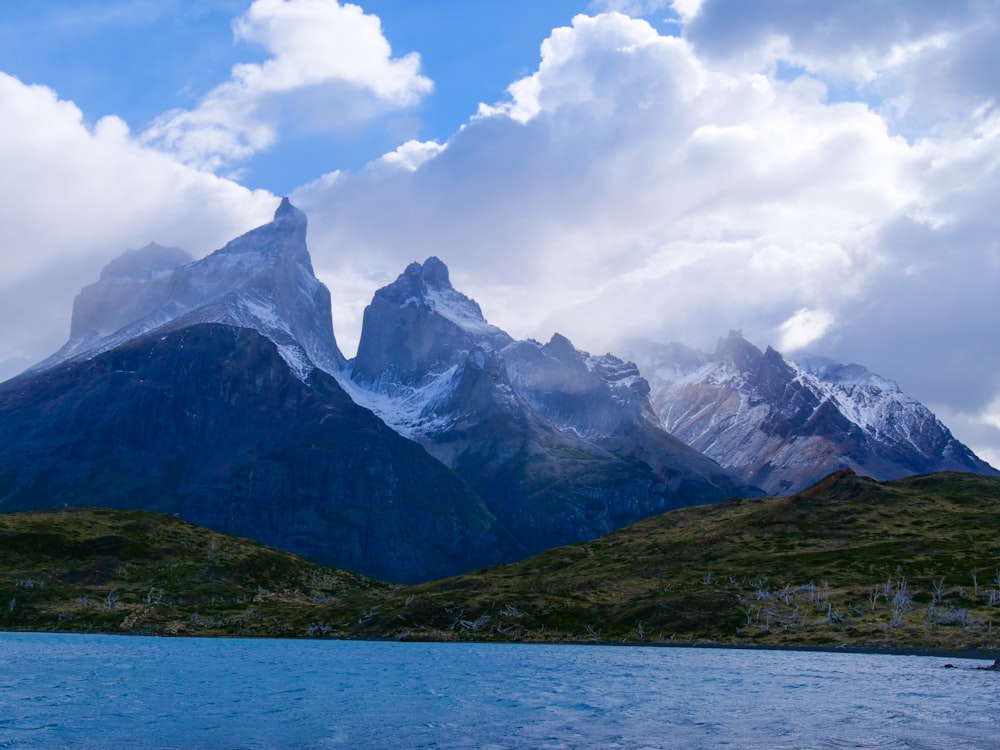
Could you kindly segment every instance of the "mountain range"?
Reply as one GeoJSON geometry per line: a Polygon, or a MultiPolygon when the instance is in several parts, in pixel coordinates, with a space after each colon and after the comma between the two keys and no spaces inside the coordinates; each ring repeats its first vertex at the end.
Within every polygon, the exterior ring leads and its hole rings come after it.
{"type": "Polygon", "coordinates": [[[611,357],[592,357],[558,335],[545,345],[532,341],[519,342],[486,321],[476,303],[453,288],[446,266],[436,257],[411,265],[393,283],[377,291],[365,312],[358,354],[346,370],[351,394],[398,431],[414,439],[469,483],[508,530],[531,552],[599,536],[636,519],[679,507],[753,493],[757,490],[735,480],[717,464],[665,432],[652,411],[647,388],[634,366],[611,357]]]}
{"type": "Polygon", "coordinates": [[[944,468],[995,474],[920,405],[868,371],[819,359],[793,365],[771,349],[763,353],[734,334],[712,356],[679,346],[636,348],[635,364],[610,354],[592,356],[557,333],[546,343],[516,340],[486,320],[478,304],[452,287],[447,266],[435,257],[409,265],[395,281],[377,291],[365,314],[357,356],[348,361],[335,342],[328,290],[316,279],[306,244],[307,218],[284,198],[271,221],[196,262],[181,250],[151,245],[116,258],[75,300],[70,339],[57,353],[0,387],[0,511],[86,505],[158,510],[225,533],[247,536],[325,563],[400,583],[427,580],[512,560],[555,546],[592,539],[645,517],[676,508],[800,487],[840,467],[883,478],[944,468]]]}
{"type": "Polygon", "coordinates": [[[328,292],[314,277],[305,243],[306,217],[284,200],[271,223],[250,232],[201,260],[164,269],[164,264],[118,263],[75,301],[71,341],[56,355],[0,387],[0,511],[89,505],[173,512],[190,522],[304,554],[319,561],[392,581],[425,580],[526,554],[479,498],[460,477],[349,398],[333,374],[345,363],[333,337],[328,292]],[[137,299],[132,320],[122,323],[118,301],[124,296],[137,299]]]}
{"type": "Polygon", "coordinates": [[[813,356],[790,361],[769,346],[764,352],[747,341],[736,330],[720,340],[711,355],[680,344],[661,345],[634,341],[627,348],[650,383],[653,405],[666,430],[712,458],[744,480],[772,494],[789,494],[801,490],[832,472],[847,469],[882,481],[946,470],[996,475],[997,471],[954,437],[929,409],[902,392],[897,384],[856,364],[842,365],[825,358],[813,356]]]}

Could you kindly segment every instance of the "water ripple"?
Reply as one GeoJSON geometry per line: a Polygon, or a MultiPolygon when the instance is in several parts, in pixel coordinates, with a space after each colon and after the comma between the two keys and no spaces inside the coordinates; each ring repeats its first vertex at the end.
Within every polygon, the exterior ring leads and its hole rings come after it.
{"type": "Polygon", "coordinates": [[[870,748],[910,750],[995,747],[1000,732],[996,675],[967,669],[943,671],[943,659],[843,654],[681,649],[237,640],[202,640],[20,634],[0,634],[0,747],[167,750],[195,747],[211,750],[330,750],[346,748],[541,748],[560,750],[597,747],[690,750],[705,748],[870,748]]]}

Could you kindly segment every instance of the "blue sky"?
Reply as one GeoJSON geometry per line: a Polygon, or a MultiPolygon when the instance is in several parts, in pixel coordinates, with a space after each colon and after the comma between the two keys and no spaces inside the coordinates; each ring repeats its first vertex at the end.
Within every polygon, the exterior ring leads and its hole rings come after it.
{"type": "MultiPolygon", "coordinates": [[[[120,115],[134,131],[141,130],[166,110],[190,107],[227,77],[233,65],[263,61],[267,54],[258,44],[234,39],[232,23],[250,4],[242,0],[37,0],[0,4],[0,69],[26,82],[46,84],[80,107],[91,123],[108,114],[120,115]]],[[[463,0],[417,3],[400,0],[373,0],[362,5],[366,13],[377,15],[395,56],[418,52],[423,73],[433,81],[433,90],[416,105],[355,126],[321,130],[287,124],[281,142],[240,163],[240,183],[282,195],[315,177],[317,168],[356,170],[408,139],[445,141],[476,112],[479,103],[501,101],[510,83],[534,71],[541,44],[553,28],[569,24],[574,15],[588,11],[588,0],[469,2],[463,0]]],[[[676,16],[668,7],[649,13],[653,22],[669,31],[676,16]]]]}
{"type": "Polygon", "coordinates": [[[994,464],[1000,463],[1000,348],[996,344],[1000,273],[1000,0],[579,0],[447,2],[300,0],[9,0],[0,4],[0,375],[11,376],[56,350],[66,339],[74,294],[123,250],[156,241],[203,255],[269,218],[280,196],[288,194],[310,216],[309,244],[318,276],[331,288],[336,336],[350,357],[370,295],[413,261],[437,254],[450,266],[455,284],[479,302],[490,320],[517,337],[549,338],[557,330],[588,351],[611,351],[623,337],[638,336],[708,348],[733,328],[758,345],[863,363],[931,407],[957,435],[994,464]]]}

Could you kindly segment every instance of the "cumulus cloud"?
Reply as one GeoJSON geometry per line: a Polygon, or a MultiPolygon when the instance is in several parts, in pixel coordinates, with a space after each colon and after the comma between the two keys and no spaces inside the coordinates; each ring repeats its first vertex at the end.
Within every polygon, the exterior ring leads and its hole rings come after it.
{"type": "Polygon", "coordinates": [[[369,166],[369,170],[376,169],[380,166],[390,169],[401,169],[412,172],[416,171],[422,164],[438,155],[444,150],[445,146],[433,141],[423,142],[411,140],[401,145],[394,151],[385,154],[369,166]]]}
{"type": "Polygon", "coordinates": [[[684,29],[684,36],[693,43],[702,59],[741,70],[765,70],[781,60],[824,79],[853,84],[878,100],[887,115],[907,128],[912,117],[923,127],[942,119],[959,123],[986,100],[996,105],[1000,84],[993,73],[1000,64],[1000,5],[994,0],[882,0],[873,3],[868,0],[702,0],[696,4],[684,29]]]}
{"type": "Polygon", "coordinates": [[[715,60],[757,60],[762,67],[773,61],[776,52],[786,59],[807,65],[814,71],[848,77],[861,81],[870,79],[889,64],[907,56],[909,50],[941,35],[944,31],[969,20],[980,1],[976,0],[956,0],[944,4],[935,0],[884,0],[874,3],[863,0],[816,0],[806,3],[795,0],[701,0],[686,26],[683,34],[695,44],[701,56],[715,60]]]}
{"type": "MultiPolygon", "coordinates": [[[[1000,4],[995,0],[814,0],[674,0],[669,4],[605,0],[603,7],[633,13],[671,10],[684,23],[677,38],[621,11],[577,18],[545,39],[536,71],[513,83],[504,101],[487,103],[445,143],[409,141],[357,172],[332,171],[294,192],[293,200],[308,213],[314,268],[332,289],[337,339],[349,350],[357,340],[364,305],[411,261],[437,255],[450,265],[455,285],[478,299],[489,319],[519,337],[547,338],[557,330],[591,351],[613,350],[618,338],[635,335],[711,348],[720,333],[737,328],[758,345],[803,349],[867,365],[925,402],[986,458],[999,456],[1000,350],[994,345],[1000,278],[1000,122],[996,76],[1000,4]]],[[[275,199],[187,167],[147,146],[114,117],[86,127],[77,108],[45,89],[0,76],[0,215],[8,245],[0,291],[0,362],[32,364],[65,338],[71,295],[111,256],[153,240],[202,252],[268,218],[275,199]],[[53,341],[40,352],[36,337],[53,341]],[[31,308],[32,326],[19,322],[31,308]]],[[[239,67],[194,110],[164,116],[144,139],[200,167],[219,168],[271,143],[288,118],[315,114],[323,128],[417,101],[430,87],[415,56],[394,59],[375,18],[353,6],[315,0],[257,0],[235,27],[237,36],[263,46],[267,60],[239,67]]]]}
{"type": "Polygon", "coordinates": [[[672,0],[671,5],[672,9],[676,12],[682,21],[687,22],[696,16],[699,12],[702,4],[705,0],[672,0]]]}
{"type": "Polygon", "coordinates": [[[420,74],[420,57],[414,53],[395,59],[377,16],[365,14],[359,6],[330,0],[255,0],[247,12],[233,24],[235,39],[260,45],[269,56],[263,63],[246,63],[234,66],[230,80],[211,90],[194,110],[173,110],[161,116],[143,133],[143,141],[177,155],[184,162],[205,170],[214,171],[245,159],[274,144],[282,124],[291,121],[304,130],[326,130],[356,124],[391,110],[412,105],[432,89],[432,81],[420,74]]]}
{"type": "MultiPolygon", "coordinates": [[[[901,383],[911,394],[972,424],[1000,391],[1000,351],[990,346],[1000,270],[996,202],[1000,195],[999,123],[990,106],[978,106],[961,128],[930,126],[916,133],[898,134],[886,107],[832,96],[833,73],[884,69],[896,42],[918,59],[958,10],[907,26],[872,10],[853,32],[843,4],[860,14],[869,4],[799,3],[782,48],[806,50],[813,31],[802,7],[823,6],[839,34],[815,48],[815,74],[787,76],[777,69],[773,40],[787,2],[753,2],[761,19],[736,10],[725,30],[709,26],[722,2],[682,3],[693,30],[679,38],[661,35],[647,23],[618,13],[579,17],[543,42],[538,70],[511,85],[508,100],[487,105],[441,149],[412,169],[387,170],[382,162],[303,187],[295,197],[310,214],[316,266],[334,290],[338,338],[349,345],[357,336],[361,309],[376,287],[391,280],[409,261],[436,254],[450,264],[457,285],[478,299],[490,320],[521,336],[543,338],[558,330],[586,349],[604,351],[628,334],[710,348],[720,333],[738,327],[755,343],[858,361],[901,383]],[[739,18],[748,22],[746,47],[771,63],[746,67],[720,55],[740,27],[739,18]],[[839,49],[861,50],[862,64],[840,53],[839,49]]],[[[990,95],[977,89],[980,105],[990,95]]]]}
{"type": "Polygon", "coordinates": [[[617,334],[638,333],[709,342],[734,326],[768,336],[800,307],[836,308],[836,303],[857,293],[857,277],[877,261],[872,248],[874,229],[913,199],[907,178],[909,148],[888,133],[882,120],[862,104],[827,105],[822,86],[810,81],[783,82],[757,74],[717,73],[702,63],[686,40],[659,35],[649,24],[617,13],[579,18],[544,41],[539,70],[511,86],[510,100],[485,108],[435,156],[408,174],[368,170],[304,189],[296,196],[313,217],[315,252],[328,258],[332,284],[353,272],[387,280],[412,259],[441,253],[498,322],[523,335],[547,336],[556,327],[590,348],[606,348],[617,334]]]}
{"type": "Polygon", "coordinates": [[[1000,395],[1000,351],[989,343],[996,335],[996,301],[1000,292],[1000,215],[994,210],[1000,198],[1000,116],[994,113],[973,118],[959,131],[923,136],[912,146],[908,181],[919,189],[905,212],[879,226],[874,244],[882,260],[865,281],[864,292],[854,305],[841,307],[838,332],[822,344],[832,356],[864,362],[869,367],[892,375],[921,399],[973,421],[990,412],[986,405],[1000,395]]]}
{"type": "Polygon", "coordinates": [[[784,353],[791,353],[805,348],[823,338],[833,323],[833,317],[824,311],[803,308],[798,310],[789,318],[778,327],[779,336],[778,349],[784,353]]]}
{"type": "Polygon", "coordinates": [[[0,379],[7,378],[55,350],[69,335],[69,313],[74,295],[83,285],[95,279],[102,265],[126,249],[155,241],[204,253],[268,218],[277,200],[266,192],[251,192],[231,182],[182,166],[169,157],[140,145],[119,118],[107,117],[88,127],[79,109],[44,86],[26,85],[14,77],[0,73],[0,204],[4,262],[0,278],[0,379]]]}

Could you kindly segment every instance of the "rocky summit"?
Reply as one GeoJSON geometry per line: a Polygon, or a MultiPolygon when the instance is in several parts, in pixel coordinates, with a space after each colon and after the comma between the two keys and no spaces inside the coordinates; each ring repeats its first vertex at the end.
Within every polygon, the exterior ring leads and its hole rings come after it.
{"type": "Polygon", "coordinates": [[[417,441],[470,484],[517,540],[531,552],[592,538],[652,514],[675,508],[756,493],[755,489],[736,480],[719,465],[664,432],[648,400],[648,387],[634,366],[612,357],[591,357],[557,334],[547,346],[533,341],[518,342],[485,319],[478,304],[452,287],[446,267],[438,258],[430,258],[422,264],[411,264],[393,283],[379,290],[366,311],[358,354],[349,367],[354,399],[371,407],[384,421],[417,441]]]}
{"type": "Polygon", "coordinates": [[[244,234],[202,260],[185,263],[186,253],[153,245],[129,252],[107,265],[99,281],[85,288],[75,300],[70,340],[57,353],[29,370],[35,373],[66,361],[86,359],[149,333],[179,330],[197,323],[218,323],[256,330],[272,341],[300,378],[316,367],[332,374],[340,371],[345,363],[333,333],[329,292],[315,277],[306,243],[307,217],[284,198],[277,209],[273,221],[244,234]]]}
{"type": "Polygon", "coordinates": [[[958,440],[927,408],[901,391],[897,384],[874,374],[859,365],[840,365],[828,359],[812,357],[793,363],[768,346],[763,352],[734,331],[720,340],[714,353],[707,354],[679,344],[663,345],[636,342],[628,347],[651,384],[653,404],[666,429],[747,481],[777,495],[798,491],[835,471],[847,469],[882,481],[938,471],[961,471],[995,475],[999,473],[958,440]]]}
{"type": "Polygon", "coordinates": [[[393,386],[410,387],[424,384],[429,376],[438,376],[461,364],[473,348],[482,347],[490,351],[501,348],[512,341],[509,335],[486,321],[478,304],[452,287],[447,266],[435,256],[422,263],[411,263],[395,282],[378,290],[365,312],[357,356],[352,363],[352,376],[355,382],[385,391],[393,386]]]}

